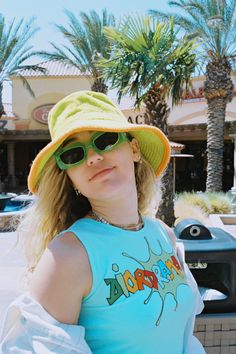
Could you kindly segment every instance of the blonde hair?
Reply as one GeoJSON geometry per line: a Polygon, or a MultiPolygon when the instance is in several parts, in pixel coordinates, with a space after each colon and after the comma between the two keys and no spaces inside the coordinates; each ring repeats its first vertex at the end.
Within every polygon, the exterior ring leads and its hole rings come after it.
{"type": "MultiPolygon", "coordinates": [[[[67,228],[78,219],[83,217],[91,210],[91,206],[87,198],[81,195],[77,197],[69,178],[65,172],[60,170],[57,166],[54,158],[52,157],[45,167],[38,186],[38,193],[33,206],[29,210],[17,229],[19,237],[24,236],[26,257],[28,262],[28,271],[33,272],[41,256],[51,240],[58,234],[67,228]]],[[[152,200],[157,200],[157,181],[153,170],[147,160],[142,157],[140,162],[135,163],[135,172],[138,200],[138,206],[139,212],[143,215],[151,215],[155,209],[152,200]]]]}

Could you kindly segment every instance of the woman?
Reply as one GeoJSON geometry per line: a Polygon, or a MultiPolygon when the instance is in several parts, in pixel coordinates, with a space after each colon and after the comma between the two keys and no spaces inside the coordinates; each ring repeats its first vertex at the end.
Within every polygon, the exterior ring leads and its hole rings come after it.
{"type": "Polygon", "coordinates": [[[159,221],[145,217],[150,211],[151,201],[155,194],[156,177],[162,173],[168,162],[170,154],[169,142],[160,130],[152,126],[130,124],[113,103],[104,94],[80,90],[59,101],[49,113],[49,125],[52,141],[38,155],[32,165],[28,181],[30,191],[38,196],[29,216],[22,222],[21,230],[28,232],[27,240],[30,259],[29,268],[33,272],[29,294],[23,295],[10,306],[2,339],[2,353],[7,353],[14,347],[17,353],[26,353],[28,349],[38,353],[86,353],[105,354],[109,353],[126,354],[200,354],[205,352],[193,334],[195,313],[202,305],[197,288],[186,266],[181,262],[176,253],[175,239],[170,229],[159,221]]]}

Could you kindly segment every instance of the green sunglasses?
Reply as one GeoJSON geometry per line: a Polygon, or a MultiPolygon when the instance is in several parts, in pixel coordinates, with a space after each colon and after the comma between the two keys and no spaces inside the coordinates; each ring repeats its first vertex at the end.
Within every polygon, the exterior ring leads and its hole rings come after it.
{"type": "Polygon", "coordinates": [[[112,150],[122,143],[129,140],[126,133],[120,132],[96,132],[92,137],[90,142],[86,143],[75,142],[66,146],[60,148],[56,151],[54,155],[58,166],[61,170],[66,170],[72,167],[78,166],[84,162],[87,158],[88,153],[88,149],[91,148],[99,154],[112,150]]]}

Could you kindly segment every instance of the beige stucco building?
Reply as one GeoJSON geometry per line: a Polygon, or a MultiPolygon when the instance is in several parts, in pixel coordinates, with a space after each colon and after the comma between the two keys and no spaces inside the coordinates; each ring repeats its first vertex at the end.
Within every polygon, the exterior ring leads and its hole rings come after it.
{"type": "MultiPolygon", "coordinates": [[[[6,116],[2,117],[3,122],[0,128],[0,178],[7,188],[26,188],[26,179],[31,162],[39,150],[50,140],[47,123],[47,115],[53,104],[68,94],[77,90],[90,89],[92,81],[89,75],[80,73],[78,69],[66,66],[60,63],[47,62],[43,64],[47,70],[47,74],[25,71],[23,74],[29,83],[34,93],[34,97],[23,86],[22,80],[18,77],[12,77],[12,106],[5,104],[6,116]]],[[[189,189],[204,190],[206,170],[206,121],[207,105],[202,93],[203,76],[193,79],[193,93],[184,99],[180,105],[171,108],[169,118],[170,134],[169,139],[185,145],[184,153],[193,154],[193,158],[178,159],[176,165],[176,189],[181,191],[185,187],[187,178],[189,189]]],[[[231,135],[236,132],[236,97],[227,107],[226,117],[224,173],[224,189],[229,190],[233,184],[233,141],[231,135]]],[[[123,98],[120,103],[120,108],[128,119],[138,123],[143,123],[142,110],[138,111],[133,108],[133,101],[129,98],[123,98]]],[[[114,92],[109,92],[109,96],[114,102],[118,103],[114,92]]],[[[232,75],[233,80],[236,84],[236,75],[232,75]]]]}

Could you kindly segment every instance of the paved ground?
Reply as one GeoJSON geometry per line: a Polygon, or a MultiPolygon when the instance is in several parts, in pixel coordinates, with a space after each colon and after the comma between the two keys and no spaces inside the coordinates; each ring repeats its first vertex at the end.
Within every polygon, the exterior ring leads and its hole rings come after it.
{"type": "Polygon", "coordinates": [[[20,242],[16,245],[17,238],[15,232],[0,232],[0,331],[1,331],[3,319],[6,309],[9,303],[19,294],[22,287],[24,277],[25,263],[23,252],[22,242],[20,242]]]}
{"type": "Polygon", "coordinates": [[[211,226],[218,227],[224,230],[229,233],[236,238],[236,214],[211,214],[209,217],[209,221],[211,224],[211,226]]]}

